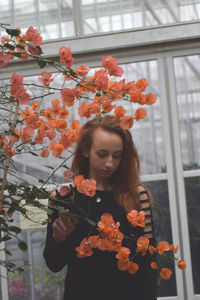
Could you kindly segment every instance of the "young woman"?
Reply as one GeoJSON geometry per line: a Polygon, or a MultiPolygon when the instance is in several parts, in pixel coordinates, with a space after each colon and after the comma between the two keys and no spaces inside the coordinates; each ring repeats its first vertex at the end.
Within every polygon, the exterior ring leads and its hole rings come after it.
{"type": "MultiPolygon", "coordinates": [[[[120,221],[120,231],[125,235],[138,237],[143,235],[149,238],[152,245],[154,244],[151,207],[151,195],[144,186],[140,184],[139,175],[139,159],[130,132],[121,128],[119,119],[111,116],[97,117],[84,125],[76,148],[71,168],[75,175],[82,175],[86,178],[96,180],[96,193],[94,197],[89,197],[79,192],[73,186],[71,194],[63,197],[57,192],[53,194],[53,204],[67,208],[72,212],[85,211],[92,220],[99,221],[103,213],[111,213],[115,222],[120,221]],[[132,227],[125,216],[132,209],[145,211],[145,228],[132,227]],[[74,194],[74,202],[72,207],[63,202],[74,194]]],[[[92,256],[78,259],[76,248],[87,234],[98,234],[87,221],[82,220],[75,226],[68,215],[60,213],[54,210],[47,228],[47,235],[44,255],[48,268],[54,272],[59,272],[67,264],[67,274],[65,284],[64,300],[113,300],[139,300],[156,300],[156,271],[150,268],[150,261],[156,259],[148,254],[135,256],[134,260],[139,266],[139,270],[134,274],[130,274],[126,271],[120,271],[117,267],[116,251],[101,251],[95,248],[92,256]]],[[[135,239],[124,239],[123,246],[129,247],[133,254],[136,247],[135,239]]]]}

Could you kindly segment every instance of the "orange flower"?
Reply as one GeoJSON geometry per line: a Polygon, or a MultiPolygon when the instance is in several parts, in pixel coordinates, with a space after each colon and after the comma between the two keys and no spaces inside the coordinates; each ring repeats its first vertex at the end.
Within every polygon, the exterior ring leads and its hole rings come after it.
{"type": "Polygon", "coordinates": [[[64,119],[68,118],[69,114],[69,111],[66,109],[60,109],[58,115],[59,118],[64,119]]]}
{"type": "Polygon", "coordinates": [[[20,114],[23,120],[27,119],[28,117],[34,114],[36,114],[28,107],[26,107],[25,110],[20,112],[20,114]]]}
{"type": "Polygon", "coordinates": [[[171,279],[170,278],[172,274],[172,271],[168,268],[162,268],[160,272],[160,276],[165,280],[171,279]]]}
{"type": "Polygon", "coordinates": [[[140,102],[142,101],[141,100],[143,96],[140,92],[136,92],[132,89],[130,89],[129,92],[130,98],[130,102],[134,102],[135,103],[139,102],[140,104],[144,104],[140,102]]]}
{"type": "Polygon", "coordinates": [[[113,110],[116,106],[117,105],[112,105],[112,101],[111,100],[107,100],[103,102],[102,107],[105,113],[106,111],[107,113],[113,110]]]}
{"type": "Polygon", "coordinates": [[[145,118],[147,114],[146,115],[146,110],[142,108],[140,108],[136,110],[135,114],[135,118],[138,122],[139,119],[141,119],[145,118]]]}
{"type": "Polygon", "coordinates": [[[47,87],[50,85],[50,81],[51,83],[54,79],[50,77],[52,77],[52,73],[50,73],[45,71],[44,70],[41,74],[42,77],[38,77],[38,82],[39,80],[42,84],[43,83],[44,86],[47,87]]]}
{"type": "Polygon", "coordinates": [[[177,263],[178,268],[183,270],[186,269],[186,262],[182,260],[178,260],[180,261],[177,263]]]}
{"type": "Polygon", "coordinates": [[[83,117],[89,118],[91,116],[90,109],[90,105],[86,102],[84,101],[78,109],[79,113],[80,116],[83,117]]]}
{"type": "Polygon", "coordinates": [[[117,76],[121,76],[124,72],[124,70],[116,64],[118,64],[118,63],[117,59],[115,57],[109,56],[107,56],[102,58],[102,67],[108,70],[109,75],[112,76],[110,75],[117,76]]]}
{"type": "Polygon", "coordinates": [[[53,99],[51,103],[52,107],[52,111],[53,110],[55,114],[58,114],[61,108],[60,104],[60,100],[56,99],[54,99],[54,101],[53,99]]]}
{"type": "Polygon", "coordinates": [[[31,103],[30,102],[30,96],[26,91],[23,85],[20,86],[19,85],[15,93],[11,95],[13,96],[13,97],[17,99],[19,103],[23,105],[31,103]]]}
{"type": "Polygon", "coordinates": [[[38,110],[40,106],[40,103],[37,101],[33,102],[32,103],[32,109],[34,110],[38,110]]]}
{"type": "Polygon", "coordinates": [[[124,106],[119,106],[115,108],[114,112],[114,116],[118,118],[123,117],[126,112],[128,112],[122,107],[124,106]]]}
{"type": "Polygon", "coordinates": [[[80,244],[80,246],[78,247],[76,247],[77,255],[80,259],[81,258],[88,257],[92,255],[93,253],[92,248],[92,244],[89,240],[88,242],[88,239],[84,238],[80,244]]]}
{"type": "Polygon", "coordinates": [[[128,272],[131,274],[135,274],[139,269],[139,268],[138,264],[134,263],[135,262],[130,262],[130,263],[128,267],[128,272]]]}
{"type": "Polygon", "coordinates": [[[31,141],[34,133],[34,129],[30,127],[25,127],[21,130],[20,135],[20,137],[23,143],[29,144],[31,141]]]}
{"type": "Polygon", "coordinates": [[[46,118],[47,119],[48,119],[52,120],[56,118],[56,116],[54,112],[49,108],[46,109],[41,111],[40,114],[46,118]]]}
{"type": "Polygon", "coordinates": [[[97,230],[101,232],[106,231],[108,227],[109,228],[114,228],[114,220],[111,214],[109,213],[105,213],[101,216],[101,220],[98,223],[98,228],[97,230]]]}
{"type": "Polygon", "coordinates": [[[100,105],[93,102],[90,104],[90,113],[93,114],[101,115],[101,109],[100,105]]]}
{"type": "Polygon", "coordinates": [[[108,84],[108,78],[107,73],[106,71],[101,69],[101,70],[96,71],[94,76],[96,88],[97,91],[100,91],[104,89],[105,90],[107,88],[108,84]]]}
{"type": "Polygon", "coordinates": [[[71,67],[73,63],[73,59],[72,55],[71,50],[70,48],[65,48],[67,47],[63,46],[61,48],[60,46],[59,52],[60,58],[60,62],[61,64],[65,64],[68,68],[72,68],[71,67]]]}
{"type": "Polygon", "coordinates": [[[75,69],[75,73],[76,73],[80,76],[82,77],[86,75],[90,70],[90,68],[85,66],[84,64],[75,69]]]}
{"type": "Polygon", "coordinates": [[[157,250],[157,249],[151,245],[149,247],[149,252],[152,256],[157,250]]]}
{"type": "Polygon", "coordinates": [[[35,136],[34,141],[36,144],[43,144],[44,140],[44,137],[43,136],[38,134],[38,135],[35,136]]]}
{"type": "Polygon", "coordinates": [[[157,269],[158,267],[156,262],[151,262],[150,266],[151,266],[152,269],[157,269]]]}
{"type": "Polygon", "coordinates": [[[10,157],[14,156],[16,151],[16,148],[15,147],[11,147],[6,150],[6,154],[10,157]]]}
{"type": "Polygon", "coordinates": [[[79,187],[81,183],[84,179],[84,176],[83,175],[79,175],[75,177],[74,180],[74,184],[78,187],[79,187]]]}
{"type": "Polygon", "coordinates": [[[146,88],[148,85],[148,81],[146,79],[142,78],[143,79],[139,79],[135,84],[134,87],[133,87],[136,92],[143,92],[146,88]]]}
{"type": "Polygon", "coordinates": [[[118,260],[123,261],[127,261],[129,260],[130,250],[129,248],[125,247],[121,247],[118,251],[116,257],[118,260]]]}
{"type": "Polygon", "coordinates": [[[69,107],[74,105],[75,97],[75,90],[73,89],[67,88],[63,88],[61,91],[61,96],[63,105],[69,106],[69,107]]]}
{"type": "Polygon", "coordinates": [[[62,153],[65,149],[63,145],[61,144],[56,144],[55,146],[54,144],[52,155],[56,157],[60,157],[62,154],[62,153]]]}
{"type": "Polygon", "coordinates": [[[95,195],[96,191],[96,181],[92,179],[83,179],[80,184],[80,185],[77,186],[77,190],[81,193],[82,193],[90,197],[93,197],[95,195]]]}
{"type": "Polygon", "coordinates": [[[151,105],[155,103],[157,99],[156,96],[150,93],[149,94],[143,95],[143,97],[139,103],[142,104],[151,105]]]}
{"type": "Polygon", "coordinates": [[[160,255],[164,254],[165,251],[169,251],[170,249],[169,243],[166,241],[162,241],[158,243],[157,248],[158,252],[160,255]]]}
{"type": "Polygon", "coordinates": [[[27,30],[25,35],[22,36],[22,39],[25,41],[31,42],[34,46],[38,46],[43,44],[42,42],[42,38],[39,34],[37,29],[34,29],[31,25],[27,30]]]}
{"type": "Polygon", "coordinates": [[[108,83],[107,97],[112,98],[112,101],[117,101],[121,99],[123,95],[124,81],[124,80],[119,81],[121,82],[113,82],[113,81],[108,83]]]}
{"type": "Polygon", "coordinates": [[[129,116],[124,116],[120,118],[120,126],[124,129],[130,129],[133,125],[133,117],[129,116]]]}
{"type": "Polygon", "coordinates": [[[137,210],[132,210],[127,214],[127,218],[130,223],[135,227],[137,226],[144,227],[145,227],[145,212],[143,211],[138,212],[137,210]]]}
{"type": "Polygon", "coordinates": [[[79,120],[73,120],[70,127],[73,131],[74,130],[79,131],[81,129],[80,122],[79,120]]]}
{"type": "Polygon", "coordinates": [[[143,236],[142,236],[138,238],[137,243],[137,248],[139,252],[140,252],[142,256],[145,255],[148,249],[149,241],[149,239],[143,236]]]}
{"type": "Polygon", "coordinates": [[[178,249],[178,246],[175,247],[172,243],[170,246],[170,250],[175,253],[177,253],[178,249]]]}
{"type": "Polygon", "coordinates": [[[56,129],[59,129],[57,130],[61,129],[65,129],[67,126],[67,122],[63,120],[57,120],[56,123],[56,129]]]}
{"type": "Polygon", "coordinates": [[[20,132],[15,128],[14,128],[13,132],[10,136],[9,134],[9,139],[12,140],[10,141],[14,143],[19,141],[20,136],[20,132]]]}
{"type": "Polygon", "coordinates": [[[40,153],[40,156],[44,158],[48,157],[49,156],[49,152],[48,149],[44,148],[40,153]]]}

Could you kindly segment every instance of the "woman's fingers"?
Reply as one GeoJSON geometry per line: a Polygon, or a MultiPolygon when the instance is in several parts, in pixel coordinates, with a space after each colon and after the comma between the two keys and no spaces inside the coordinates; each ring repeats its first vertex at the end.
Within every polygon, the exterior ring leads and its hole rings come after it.
{"type": "Polygon", "coordinates": [[[71,221],[71,219],[69,215],[69,210],[66,210],[66,211],[62,213],[62,212],[59,213],[59,217],[57,218],[53,224],[53,235],[55,240],[58,241],[62,241],[72,232],[74,228],[74,224],[71,221]]]}

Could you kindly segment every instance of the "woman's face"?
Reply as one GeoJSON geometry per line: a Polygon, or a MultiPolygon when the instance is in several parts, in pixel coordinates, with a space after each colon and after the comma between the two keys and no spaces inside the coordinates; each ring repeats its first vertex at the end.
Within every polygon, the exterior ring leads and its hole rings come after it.
{"type": "Polygon", "coordinates": [[[89,174],[90,178],[96,179],[97,185],[107,182],[108,184],[108,180],[113,174],[117,169],[120,163],[123,150],[123,140],[118,134],[103,130],[102,128],[99,128],[94,131],[93,136],[93,140],[91,148],[89,153],[87,156],[89,159],[89,174]]]}

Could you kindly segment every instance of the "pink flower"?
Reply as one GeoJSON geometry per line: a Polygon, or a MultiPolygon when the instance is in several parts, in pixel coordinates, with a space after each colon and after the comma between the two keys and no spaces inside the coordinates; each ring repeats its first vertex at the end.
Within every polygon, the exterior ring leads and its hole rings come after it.
{"type": "Polygon", "coordinates": [[[71,49],[64,46],[62,46],[59,50],[60,59],[60,63],[63,64],[65,64],[68,68],[72,68],[71,67],[73,63],[73,59],[71,51],[71,49]]]}
{"type": "Polygon", "coordinates": [[[0,68],[4,67],[9,63],[10,57],[9,55],[2,52],[0,52],[0,68]]]}
{"type": "Polygon", "coordinates": [[[70,170],[65,170],[63,174],[64,179],[67,180],[73,180],[74,176],[73,172],[70,170]]]}
{"type": "Polygon", "coordinates": [[[62,186],[59,191],[59,194],[62,196],[64,196],[68,194],[71,190],[72,189],[68,186],[62,186]]]}
{"type": "Polygon", "coordinates": [[[65,88],[64,87],[61,91],[61,96],[63,105],[69,106],[73,106],[74,104],[75,96],[76,94],[75,89],[65,88]]]}
{"type": "Polygon", "coordinates": [[[44,86],[48,87],[53,80],[54,79],[50,77],[52,77],[52,73],[50,73],[45,71],[44,70],[41,74],[42,77],[38,77],[38,81],[42,82],[44,85],[44,86]]]}
{"type": "Polygon", "coordinates": [[[115,57],[109,56],[107,56],[102,58],[102,67],[103,67],[107,70],[108,70],[109,75],[118,76],[120,77],[124,72],[124,70],[116,64],[118,64],[118,63],[117,59],[115,57]]]}

